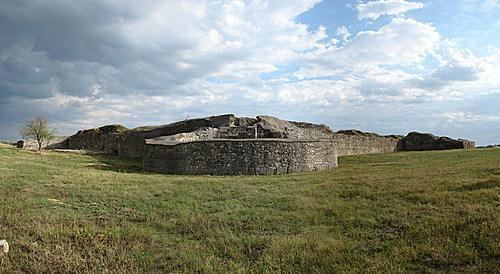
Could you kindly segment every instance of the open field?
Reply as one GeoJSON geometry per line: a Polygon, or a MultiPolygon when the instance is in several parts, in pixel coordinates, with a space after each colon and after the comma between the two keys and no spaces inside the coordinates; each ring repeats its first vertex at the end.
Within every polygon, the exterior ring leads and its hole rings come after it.
{"type": "Polygon", "coordinates": [[[252,177],[171,176],[145,173],[141,171],[141,163],[108,156],[93,156],[51,152],[40,154],[1,146],[0,151],[0,239],[7,239],[12,250],[1,258],[0,272],[58,273],[63,272],[257,272],[456,272],[500,272],[500,149],[400,153],[379,155],[340,157],[338,170],[282,176],[252,177]]]}

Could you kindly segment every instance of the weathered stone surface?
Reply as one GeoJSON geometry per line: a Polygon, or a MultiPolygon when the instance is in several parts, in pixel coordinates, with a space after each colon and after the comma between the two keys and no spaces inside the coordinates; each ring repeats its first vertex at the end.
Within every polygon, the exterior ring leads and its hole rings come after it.
{"type": "Polygon", "coordinates": [[[269,116],[257,116],[257,121],[255,125],[257,128],[257,138],[276,138],[299,139],[331,139],[333,132],[330,128],[324,125],[319,125],[302,122],[287,121],[269,116]]]}
{"type": "Polygon", "coordinates": [[[385,153],[399,151],[402,137],[394,135],[386,136],[355,130],[343,130],[334,133],[326,126],[300,122],[285,121],[269,116],[259,116],[255,118],[237,117],[231,114],[215,116],[203,118],[191,119],[156,127],[142,127],[134,129],[127,129],[118,125],[107,126],[96,129],[80,131],[65,142],[59,144],[54,148],[65,149],[79,149],[112,153],[131,158],[143,158],[146,152],[145,139],[157,138],[157,143],[183,142],[210,139],[245,139],[268,138],[303,139],[329,139],[334,141],[338,155],[352,155],[372,153],[385,153]]]}
{"type": "Polygon", "coordinates": [[[161,137],[165,140],[178,138],[184,141],[202,139],[238,139],[271,138],[310,139],[316,139],[331,138],[332,131],[327,126],[306,123],[285,121],[269,116],[258,116],[257,118],[237,117],[231,114],[222,115],[203,118],[191,119],[161,126],[130,129],[117,125],[107,126],[95,129],[83,130],[70,137],[66,147],[57,147],[61,149],[81,149],[91,151],[102,151],[112,153],[131,158],[142,158],[146,150],[144,139],[161,137]],[[210,128],[214,135],[201,136],[197,131],[210,128]],[[161,136],[175,136],[166,138],[161,136]]]}
{"type": "MultiPolygon", "coordinates": [[[[328,169],[337,166],[337,156],[376,153],[386,153],[404,150],[426,150],[464,148],[474,147],[474,143],[466,140],[457,140],[414,132],[405,137],[394,135],[385,136],[357,130],[345,130],[334,132],[327,126],[307,123],[281,120],[270,116],[259,116],[255,118],[237,117],[231,114],[222,115],[181,121],[161,126],[128,129],[119,125],[111,125],[93,129],[79,131],[73,136],[57,139],[46,145],[47,148],[81,150],[100,153],[113,153],[125,157],[143,159],[145,170],[165,173],[229,175],[244,174],[264,175],[328,169]]],[[[17,146],[25,148],[37,148],[35,142],[20,141],[17,146]]]]}
{"type": "MultiPolygon", "coordinates": [[[[101,151],[105,152],[112,153],[117,151],[117,145],[119,138],[120,134],[127,131],[127,129],[120,125],[108,125],[96,129],[80,130],[76,134],[69,137],[67,143],[67,148],[72,149],[80,149],[92,151],[101,151]]],[[[58,147],[62,149],[64,147],[58,147]]]]}
{"type": "Polygon", "coordinates": [[[145,153],[145,139],[191,132],[204,128],[228,126],[232,126],[242,123],[246,123],[248,119],[240,119],[231,114],[214,116],[203,118],[185,120],[161,126],[141,127],[134,129],[127,129],[122,126],[107,126],[96,129],[92,129],[81,131],[70,137],[68,144],[67,149],[79,149],[93,151],[102,151],[111,153],[115,153],[121,156],[132,158],[142,158],[145,153]]]}
{"type": "Polygon", "coordinates": [[[375,137],[384,138],[389,138],[400,139],[404,138],[404,136],[398,135],[380,135],[376,133],[368,132],[364,132],[359,130],[353,129],[349,129],[347,130],[340,130],[335,133],[338,134],[346,135],[359,136],[375,137]]]}
{"type": "Polygon", "coordinates": [[[338,156],[367,154],[376,153],[389,153],[398,151],[402,137],[395,135],[383,136],[373,133],[364,132],[356,130],[344,130],[334,133],[333,138],[338,156]]]}
{"type": "Polygon", "coordinates": [[[238,175],[242,174],[255,175],[267,175],[330,169],[337,166],[337,157],[333,141],[317,140],[266,139],[244,139],[240,140],[215,139],[175,144],[156,144],[148,139],[147,152],[144,158],[144,166],[146,170],[154,172],[180,174],[238,175]]]}
{"type": "Polygon", "coordinates": [[[231,115],[226,115],[219,117],[208,117],[210,127],[187,132],[147,139],[144,160],[145,170],[164,173],[188,174],[236,175],[241,174],[259,175],[278,174],[306,171],[329,169],[337,166],[337,159],[335,147],[332,138],[332,132],[327,126],[305,123],[285,121],[269,116],[259,116],[255,119],[251,118],[238,118],[231,115]]]}
{"type": "Polygon", "coordinates": [[[153,144],[174,144],[182,142],[189,142],[203,140],[208,140],[216,138],[220,129],[216,128],[204,128],[190,132],[174,134],[174,135],[155,137],[157,138],[148,139],[148,143],[153,144]]]}
{"type": "Polygon", "coordinates": [[[471,141],[467,140],[460,139],[456,140],[448,137],[441,137],[437,136],[427,133],[411,132],[405,137],[401,140],[400,151],[411,151],[434,150],[461,149],[475,148],[475,143],[471,141]]]}
{"type": "Polygon", "coordinates": [[[258,136],[257,127],[254,125],[250,126],[243,126],[227,127],[223,127],[219,128],[217,134],[214,138],[221,139],[252,139],[260,137],[258,136]]]}
{"type": "MultiPolygon", "coordinates": [[[[430,136],[424,137],[421,141],[413,140],[410,133],[403,143],[403,137],[395,135],[383,136],[374,133],[364,132],[357,130],[342,130],[334,133],[328,126],[281,120],[274,117],[261,115],[255,118],[237,117],[230,114],[185,120],[161,126],[147,127],[141,127],[133,129],[128,129],[119,125],[111,125],[95,129],[83,130],[65,140],[58,140],[48,145],[47,148],[60,149],[76,149],[97,152],[112,153],[131,158],[143,158],[146,152],[145,139],[156,138],[158,143],[187,142],[191,141],[217,139],[241,139],[272,138],[295,139],[312,139],[317,140],[324,139],[333,140],[339,156],[375,153],[385,153],[403,150],[416,150],[462,148],[474,147],[474,143],[466,140],[455,140],[430,136]]],[[[20,147],[35,149],[37,143],[29,142],[21,142],[20,147]]]]}

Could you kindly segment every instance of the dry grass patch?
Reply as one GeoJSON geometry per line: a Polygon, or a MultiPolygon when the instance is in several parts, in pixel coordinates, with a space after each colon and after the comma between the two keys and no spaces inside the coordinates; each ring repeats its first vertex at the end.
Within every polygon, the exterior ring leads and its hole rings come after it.
{"type": "Polygon", "coordinates": [[[162,175],[146,173],[141,170],[142,163],[103,155],[84,155],[50,152],[43,155],[2,146],[0,150],[0,188],[3,198],[0,208],[0,236],[10,243],[10,253],[1,258],[0,272],[51,273],[140,273],[199,272],[207,273],[272,272],[325,273],[346,272],[435,272],[461,272],[492,273],[499,272],[500,244],[500,184],[500,149],[405,153],[341,157],[338,170],[266,177],[245,176],[227,177],[162,175]]]}

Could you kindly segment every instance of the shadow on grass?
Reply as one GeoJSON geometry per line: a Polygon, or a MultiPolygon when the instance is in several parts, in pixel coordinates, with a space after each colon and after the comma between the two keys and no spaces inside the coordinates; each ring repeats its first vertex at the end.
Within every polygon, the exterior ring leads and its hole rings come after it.
{"type": "Polygon", "coordinates": [[[88,166],[94,168],[100,170],[110,171],[122,173],[146,173],[143,168],[143,164],[141,159],[130,159],[121,157],[116,155],[106,154],[102,154],[98,155],[93,155],[92,157],[99,162],[88,166]]]}
{"type": "Polygon", "coordinates": [[[500,169],[496,168],[492,169],[486,169],[486,172],[490,173],[492,175],[500,175],[500,169]]]}
{"type": "Polygon", "coordinates": [[[475,191],[485,189],[490,189],[498,187],[500,187],[500,179],[488,179],[490,180],[483,181],[476,183],[468,185],[463,186],[459,188],[458,188],[454,190],[460,192],[475,191]]]}

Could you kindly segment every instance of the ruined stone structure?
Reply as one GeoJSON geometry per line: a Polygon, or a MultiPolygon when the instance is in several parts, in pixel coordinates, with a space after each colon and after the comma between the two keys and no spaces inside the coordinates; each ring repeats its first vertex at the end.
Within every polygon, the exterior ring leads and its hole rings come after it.
{"type": "Polygon", "coordinates": [[[124,157],[143,159],[146,170],[168,173],[189,174],[212,174],[216,175],[233,174],[277,174],[326,169],[337,167],[337,159],[335,145],[332,138],[333,132],[326,126],[300,122],[285,121],[269,116],[259,116],[255,118],[239,117],[230,114],[182,121],[162,126],[127,129],[116,124],[95,129],[82,130],[55,146],[62,149],[78,149],[118,154],[124,157]]]}
{"type": "MultiPolygon", "coordinates": [[[[183,174],[202,174],[225,175],[248,174],[262,175],[267,174],[279,174],[306,171],[329,169],[337,166],[337,156],[376,153],[387,153],[405,150],[418,150],[468,148],[474,147],[474,143],[466,140],[455,140],[445,137],[437,137],[429,134],[411,133],[406,137],[395,135],[383,136],[373,133],[362,132],[357,130],[342,130],[334,133],[328,126],[300,122],[286,121],[268,116],[259,116],[255,118],[237,117],[231,114],[186,120],[161,126],[129,129],[119,125],[110,125],[94,129],[80,130],[74,135],[51,143],[47,148],[74,149],[115,154],[125,157],[143,159],[145,170],[157,172],[183,174]]],[[[28,147],[24,142],[20,147],[28,147]]]]}
{"type": "Polygon", "coordinates": [[[400,151],[412,151],[435,150],[460,149],[466,149],[475,147],[475,143],[471,141],[467,140],[460,139],[456,140],[448,137],[442,137],[436,136],[429,133],[410,132],[406,137],[401,140],[400,151]]]}
{"type": "MultiPolygon", "coordinates": [[[[255,118],[238,118],[233,115],[207,117],[204,126],[192,131],[180,132],[145,140],[144,166],[146,170],[165,173],[188,174],[235,175],[241,174],[262,175],[291,173],[296,172],[329,169],[337,166],[337,155],[331,138],[332,132],[328,127],[314,124],[285,121],[267,116],[259,116],[255,118]]],[[[195,122],[199,124],[200,120],[192,120],[181,125],[189,124],[195,122]]]]}
{"type": "Polygon", "coordinates": [[[229,114],[204,118],[191,119],[156,127],[144,127],[133,129],[127,129],[118,125],[105,126],[97,129],[82,130],[69,137],[66,143],[61,143],[61,148],[100,151],[115,153],[121,156],[132,158],[143,158],[146,152],[146,139],[162,137],[166,142],[181,142],[205,139],[253,139],[272,138],[295,139],[330,139],[333,133],[327,126],[304,123],[285,121],[269,116],[259,116],[255,118],[239,117],[229,114]]]}
{"type": "Polygon", "coordinates": [[[147,152],[144,159],[144,166],[146,170],[155,172],[179,174],[242,175],[240,174],[263,175],[282,174],[298,172],[330,169],[337,166],[337,157],[333,141],[325,140],[264,139],[213,139],[211,140],[200,140],[177,143],[157,143],[153,140],[147,140],[147,152]]]}

